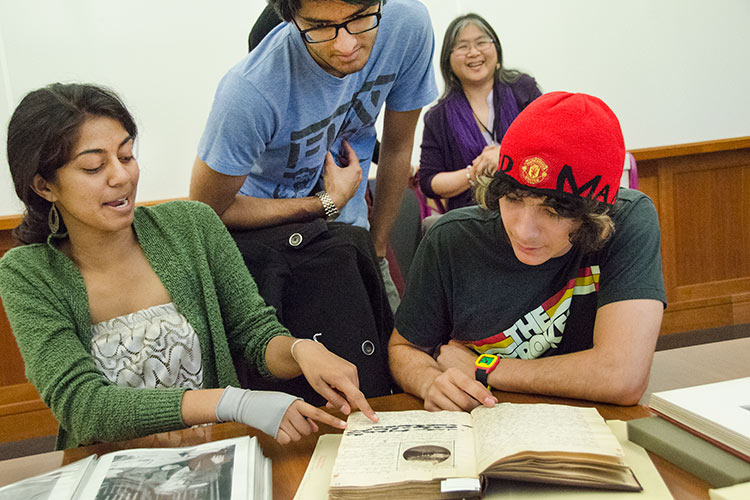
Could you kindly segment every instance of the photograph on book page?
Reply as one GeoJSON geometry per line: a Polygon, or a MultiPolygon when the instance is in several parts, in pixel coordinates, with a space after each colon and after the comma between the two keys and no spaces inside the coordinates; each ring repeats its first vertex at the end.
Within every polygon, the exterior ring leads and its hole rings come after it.
{"type": "Polygon", "coordinates": [[[433,413],[417,410],[398,412],[382,412],[377,423],[371,422],[359,412],[350,416],[339,448],[330,483],[331,487],[346,486],[363,486],[396,483],[406,481],[430,481],[437,478],[458,477],[476,477],[471,415],[461,412],[441,412],[433,413]]]}

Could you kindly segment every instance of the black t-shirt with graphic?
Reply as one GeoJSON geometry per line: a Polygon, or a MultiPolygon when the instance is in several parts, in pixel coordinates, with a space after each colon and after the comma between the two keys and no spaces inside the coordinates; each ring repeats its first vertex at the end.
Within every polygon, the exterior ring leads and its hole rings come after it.
{"type": "Polygon", "coordinates": [[[454,339],[465,343],[479,352],[526,359],[585,350],[592,346],[594,322],[598,308],[612,302],[633,299],[654,299],[666,303],[660,253],[660,231],[655,207],[649,198],[638,191],[620,188],[617,201],[611,215],[615,224],[615,234],[600,251],[584,254],[575,247],[565,254],[537,266],[529,266],[518,261],[506,236],[499,213],[471,207],[451,211],[442,217],[424,238],[414,258],[406,291],[396,316],[396,327],[401,335],[414,344],[425,347],[435,347],[454,339]]]}

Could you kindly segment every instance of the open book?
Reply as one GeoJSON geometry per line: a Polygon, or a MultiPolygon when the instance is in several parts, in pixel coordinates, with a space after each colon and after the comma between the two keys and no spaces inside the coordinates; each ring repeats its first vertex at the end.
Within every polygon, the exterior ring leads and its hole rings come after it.
{"type": "MultiPolygon", "coordinates": [[[[519,500],[523,499],[586,500],[660,500],[672,498],[670,492],[648,454],[643,448],[628,440],[626,422],[611,419],[607,424],[615,435],[623,448],[626,463],[631,467],[643,488],[642,492],[616,491],[593,489],[584,489],[574,486],[565,486],[552,484],[499,480],[490,481],[487,489],[481,497],[485,500],[519,500]]],[[[342,436],[341,434],[324,434],[319,437],[316,447],[295,496],[293,500],[328,500],[329,481],[342,436]]]]}
{"type": "Polygon", "coordinates": [[[51,472],[31,478],[0,488],[0,500],[20,499],[25,498],[58,500],[96,500],[114,498],[126,500],[140,498],[173,498],[183,500],[219,500],[272,499],[270,460],[264,457],[256,439],[245,436],[190,447],[174,448],[132,449],[108,453],[99,458],[91,456],[51,472]]]}
{"type": "Polygon", "coordinates": [[[649,405],[655,412],[679,426],[704,438],[750,463],[750,377],[654,393],[650,396],[649,405]]]}
{"type": "Polygon", "coordinates": [[[394,494],[409,499],[434,498],[446,499],[476,497],[481,495],[481,478],[499,478],[619,490],[641,491],[641,487],[631,470],[623,461],[624,453],[617,439],[595,408],[582,408],[562,405],[501,403],[493,408],[479,407],[470,413],[413,411],[379,412],[380,421],[374,424],[358,412],[350,416],[338,452],[330,479],[329,498],[336,500],[393,498],[394,494]]]}

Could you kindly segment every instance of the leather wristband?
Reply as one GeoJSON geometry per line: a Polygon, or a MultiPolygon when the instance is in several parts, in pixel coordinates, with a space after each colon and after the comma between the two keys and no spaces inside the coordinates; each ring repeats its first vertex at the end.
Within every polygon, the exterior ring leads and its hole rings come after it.
{"type": "Polygon", "coordinates": [[[319,198],[323,206],[326,217],[329,220],[333,220],[339,216],[340,212],[338,208],[333,201],[330,196],[326,191],[320,191],[314,194],[319,198]]]}

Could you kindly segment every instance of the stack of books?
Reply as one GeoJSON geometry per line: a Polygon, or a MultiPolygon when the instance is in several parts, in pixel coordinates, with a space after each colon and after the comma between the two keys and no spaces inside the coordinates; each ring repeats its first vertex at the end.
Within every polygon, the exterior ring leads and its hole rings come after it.
{"type": "Polygon", "coordinates": [[[750,377],[667,391],[652,393],[648,405],[658,416],[628,421],[628,435],[629,439],[716,487],[723,487],[750,481],[750,377]]]}
{"type": "Polygon", "coordinates": [[[183,500],[244,500],[248,498],[267,500],[272,499],[271,461],[263,455],[256,438],[245,436],[189,447],[171,448],[135,449],[112,452],[99,457],[91,456],[51,472],[31,478],[0,488],[0,500],[13,500],[27,498],[45,498],[59,500],[77,499],[86,500],[120,498],[171,498],[183,500]]]}

